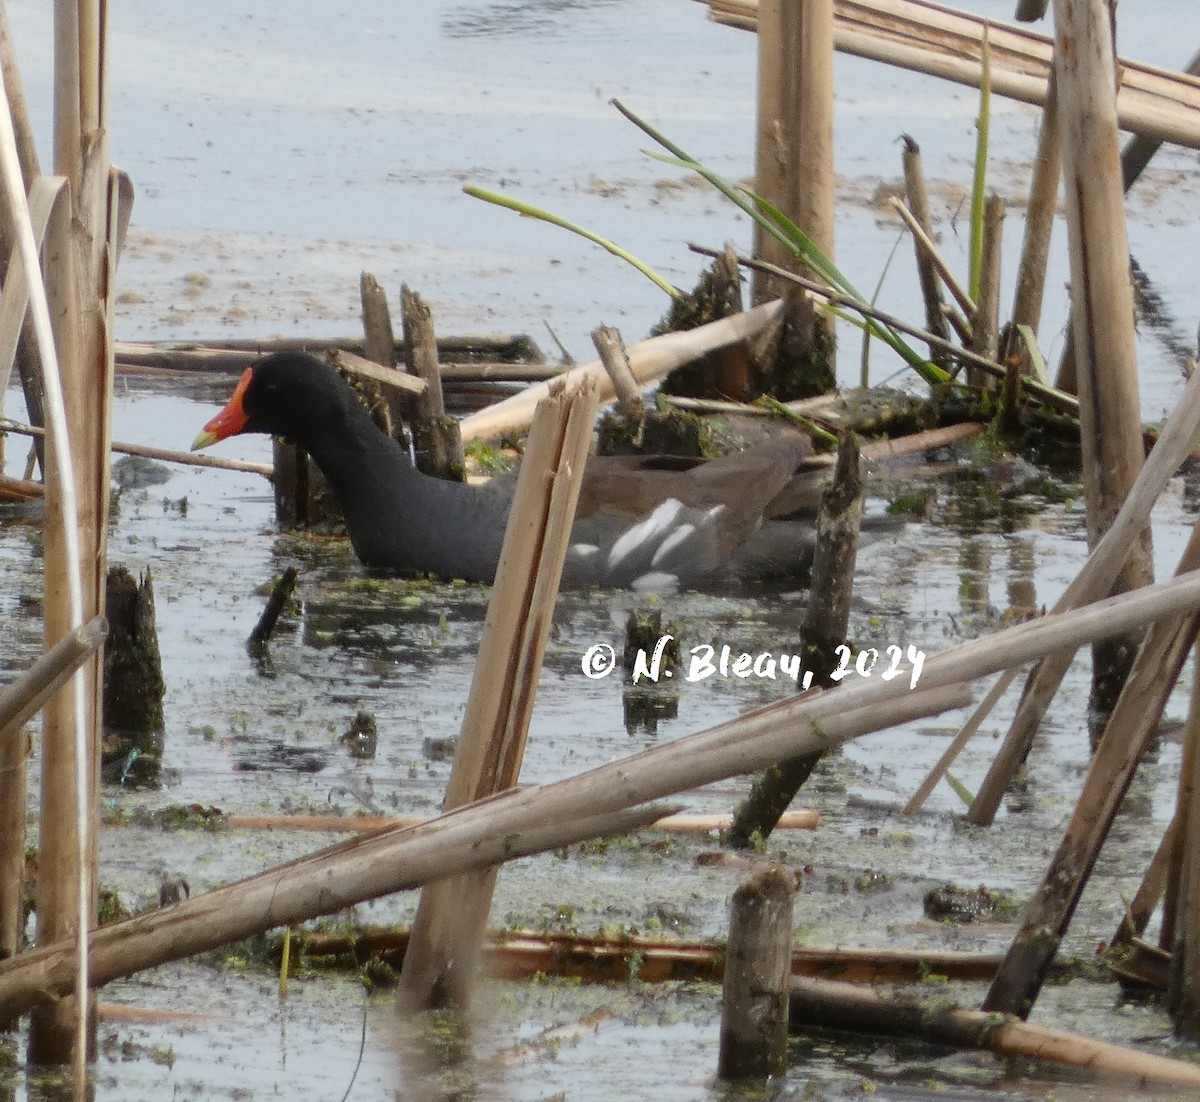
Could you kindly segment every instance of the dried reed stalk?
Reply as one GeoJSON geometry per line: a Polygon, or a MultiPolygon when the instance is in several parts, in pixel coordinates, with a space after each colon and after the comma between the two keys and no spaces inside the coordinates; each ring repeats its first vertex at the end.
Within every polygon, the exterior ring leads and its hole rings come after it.
{"type": "MultiPolygon", "coordinates": [[[[907,684],[867,683],[811,701],[789,700],[698,735],[665,744],[561,782],[509,793],[454,811],[424,825],[355,838],[265,873],[193,898],[156,913],[100,928],[90,934],[92,986],[274,927],[337,911],[348,905],[526,855],[651,822],[664,814],[661,806],[642,807],[646,791],[683,791],[723,777],[756,769],[795,749],[815,749],[960,705],[967,698],[960,688],[909,691],[907,684]]],[[[35,949],[0,965],[0,1019],[72,989],[74,943],[67,941],[35,949]]],[[[1200,604],[1200,586],[1192,598],[1200,604]]]]}
{"type": "Polygon", "coordinates": [[[1025,218],[1023,241],[1020,257],[1011,319],[1014,333],[1009,349],[1010,353],[1020,344],[1025,374],[1030,370],[1028,351],[1016,330],[1018,324],[1026,325],[1036,334],[1039,328],[1050,244],[1057,205],[1058,188],[1061,175],[1061,155],[1057,99],[1057,82],[1052,73],[1042,116],[1025,218]]]}
{"type": "MultiPolygon", "coordinates": [[[[992,93],[1036,105],[1045,103],[1054,50],[1050,37],[936,4],[909,0],[876,0],[872,4],[855,0],[835,0],[835,49],[978,88],[980,83],[983,28],[987,24],[992,93]]],[[[1200,81],[1177,72],[1120,57],[1122,80],[1117,105],[1121,128],[1200,149],[1200,81]]],[[[715,19],[748,29],[756,28],[757,0],[700,0],[708,3],[715,19]]]]}
{"type": "MultiPolygon", "coordinates": [[[[595,384],[586,379],[573,390],[559,389],[539,405],[526,447],[479,650],[474,677],[444,803],[446,811],[483,799],[517,784],[544,651],[562,571],[598,403],[595,384]]],[[[477,957],[495,885],[495,869],[430,884],[422,894],[400,983],[400,1001],[412,1010],[447,1004],[465,1005],[469,998],[477,957]]]]}
{"type": "Polygon", "coordinates": [[[1200,867],[1196,858],[1200,848],[1200,664],[1193,672],[1193,684],[1188,720],[1185,730],[1176,809],[1172,824],[1174,838],[1167,854],[1168,888],[1166,895],[1161,944],[1172,953],[1168,990],[1168,1003],[1174,1022],[1176,1035],[1193,1040],[1200,1036],[1200,867]]]}
{"type": "MultiPolygon", "coordinates": [[[[961,705],[966,698],[958,683],[1100,636],[1200,609],[1200,577],[1184,577],[1078,609],[1015,626],[928,660],[916,691],[904,679],[863,681],[813,696],[786,699],[704,732],[661,745],[557,783],[514,792],[448,814],[423,826],[354,839],[271,871],[175,905],[164,912],[105,927],[91,934],[93,986],[273,927],[336,911],[350,904],[589,836],[601,815],[762,767],[782,757],[828,748],[857,736],[961,705]],[[587,823],[576,820],[583,806],[591,813],[587,823]]],[[[71,989],[71,942],[58,942],[0,964],[0,1017],[21,1012],[33,1003],[71,989]]]]}
{"type": "MultiPolygon", "coordinates": [[[[258,474],[270,480],[273,476],[273,465],[202,455],[116,441],[111,441],[111,452],[165,461],[187,466],[212,468],[258,474]]],[[[0,434],[9,432],[39,438],[46,436],[44,429],[0,418],[0,434]]]]}
{"type": "Polygon", "coordinates": [[[29,669],[0,693],[0,960],[14,956],[22,946],[24,930],[23,901],[27,796],[28,739],[23,736],[23,726],[87,659],[97,651],[104,639],[107,630],[103,617],[96,617],[85,626],[65,636],[51,649],[38,658],[29,669]]]}
{"type": "MultiPolygon", "coordinates": [[[[1200,615],[1189,613],[1154,625],[1147,632],[1129,678],[1094,755],[1078,801],[1060,845],[1026,913],[1024,920],[984,1000],[983,1009],[1028,1017],[1062,938],[1065,934],[1101,848],[1143,754],[1157,730],[1161,714],[1200,626],[1200,615]]],[[[1178,575],[1200,568],[1200,527],[1198,523],[1179,562],[1178,575]]]]}
{"type": "MultiPolygon", "coordinates": [[[[1190,379],[1129,495],[1110,528],[1053,609],[1052,615],[1092,602],[1109,591],[1128,552],[1130,540],[1146,523],[1154,504],[1188,454],[1200,428],[1200,379],[1190,379]]],[[[979,825],[990,824],[1016,769],[1025,758],[1039,723],[1075,653],[1048,654],[1034,671],[1005,740],[973,802],[969,818],[979,825]]],[[[999,679],[904,809],[910,815],[917,811],[1020,671],[1015,662],[999,679]]]]}
{"type": "MultiPolygon", "coordinates": [[[[903,134],[903,153],[902,158],[907,206],[927,237],[932,238],[932,214],[919,146],[913,138],[903,134]]],[[[926,312],[926,328],[945,342],[949,342],[950,332],[943,305],[941,282],[931,256],[914,240],[917,270],[926,312]]],[[[930,359],[945,370],[950,368],[944,346],[930,344],[930,359]]]]}
{"type": "MultiPolygon", "coordinates": [[[[645,386],[712,350],[752,338],[764,330],[781,310],[781,303],[775,300],[733,317],[715,321],[688,331],[672,333],[647,339],[628,348],[631,369],[641,385],[645,386]]],[[[551,381],[528,387],[518,394],[464,419],[460,424],[463,443],[512,430],[523,431],[527,426],[538,403],[550,393],[551,381]]],[[[611,401],[616,397],[602,363],[598,359],[560,374],[553,382],[560,380],[570,389],[586,378],[596,379],[601,404],[611,401]]]]}
{"type": "Polygon", "coordinates": [[[1200,1085],[1200,1069],[1191,1064],[1020,1021],[1000,1020],[993,1014],[947,1006],[943,998],[927,1001],[875,992],[832,980],[794,979],[791,999],[792,1029],[815,1023],[827,1028],[922,1037],[935,1043],[986,1049],[1004,1054],[1048,1060],[1093,1071],[1130,1077],[1139,1081],[1193,1086],[1200,1085]]]}
{"type": "MultiPolygon", "coordinates": [[[[417,816],[397,816],[283,815],[261,816],[231,815],[223,820],[230,829],[314,831],[356,833],[367,833],[389,828],[421,825],[430,820],[417,816]]],[[[728,828],[732,820],[729,814],[695,813],[682,812],[665,816],[649,824],[649,828],[670,833],[714,833],[728,828]]],[[[820,812],[810,809],[799,809],[784,813],[776,829],[785,830],[817,830],[820,825],[820,812]]]]}

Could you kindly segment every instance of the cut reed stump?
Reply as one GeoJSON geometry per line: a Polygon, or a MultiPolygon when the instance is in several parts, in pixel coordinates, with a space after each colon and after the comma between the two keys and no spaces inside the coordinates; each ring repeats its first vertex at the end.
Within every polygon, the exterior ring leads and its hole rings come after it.
{"type": "MultiPolygon", "coordinates": [[[[902,138],[904,147],[902,158],[907,206],[927,236],[933,237],[932,214],[919,146],[911,136],[904,134],[902,138]]],[[[945,311],[941,283],[937,270],[929,255],[919,244],[915,244],[917,271],[925,306],[926,328],[944,342],[949,342],[951,334],[945,311]]],[[[942,346],[930,344],[930,359],[940,367],[949,371],[951,364],[950,358],[942,346]]]]}
{"type": "MultiPolygon", "coordinates": [[[[1005,209],[1003,200],[998,196],[992,195],[985,204],[982,254],[978,298],[975,312],[971,319],[971,348],[985,358],[994,361],[998,358],[999,324],[999,297],[1001,254],[1001,235],[1005,209]]],[[[988,389],[995,389],[993,377],[977,371],[968,371],[968,380],[972,385],[988,389]]]]}
{"type": "Polygon", "coordinates": [[[465,479],[465,461],[462,438],[457,421],[446,414],[438,368],[436,338],[430,309],[420,296],[405,285],[401,289],[401,314],[406,363],[410,372],[426,382],[426,391],[415,400],[411,425],[416,465],[424,473],[456,481],[465,479]]]}
{"type": "Polygon", "coordinates": [[[724,976],[718,1074],[725,1079],[762,1079],[787,1073],[788,1008],[793,933],[792,926],[795,880],[789,871],[776,867],[759,873],[741,885],[734,893],[724,976]]]}
{"type": "MultiPolygon", "coordinates": [[[[826,686],[838,663],[836,648],[846,642],[862,511],[862,482],[857,439],[847,431],[840,437],[837,463],[832,486],[822,496],[817,525],[817,540],[801,652],[804,656],[802,688],[826,686]]],[[[747,848],[768,837],[822,756],[819,752],[781,761],[755,779],[749,796],[737,810],[725,842],[736,848],[747,848]]]]}
{"type": "MultiPolygon", "coordinates": [[[[396,343],[386,293],[373,275],[365,271],[360,274],[360,293],[364,333],[363,354],[365,359],[386,368],[394,370],[397,366],[396,343]]],[[[383,397],[388,409],[391,426],[391,433],[396,439],[404,441],[403,429],[405,409],[403,396],[397,388],[389,387],[384,392],[383,397]]]]}
{"type": "Polygon", "coordinates": [[[105,689],[104,720],[106,729],[133,737],[160,734],[164,728],[163,700],[165,689],[157,636],[152,578],[148,569],[138,582],[125,567],[118,565],[109,569],[106,604],[109,633],[104,652],[105,689]]]}

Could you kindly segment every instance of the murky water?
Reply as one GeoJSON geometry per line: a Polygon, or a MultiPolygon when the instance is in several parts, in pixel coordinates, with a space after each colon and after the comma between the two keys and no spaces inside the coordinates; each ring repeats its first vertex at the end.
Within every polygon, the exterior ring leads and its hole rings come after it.
{"type": "MultiPolygon", "coordinates": [[[[355,332],[358,271],[369,268],[393,291],[402,279],[430,296],[442,331],[534,330],[545,320],[579,359],[589,356],[588,329],[606,321],[639,338],[666,305],[617,262],[578,241],[462,196],[467,180],[519,194],[622,241],[684,286],[701,268],[684,242],[746,241],[747,229],[710,195],[640,155],[644,140],[606,106],[616,94],[724,173],[744,176],[751,164],[754,36],[707,25],[701,5],[674,2],[370,4],[336,12],[300,5],[219,3],[164,10],[130,1],[114,13],[114,153],[140,188],[133,232],[121,272],[120,337],[132,339],[355,332]]],[[[341,810],[433,814],[450,768],[435,747],[458,732],[488,594],[481,590],[366,583],[348,551],[277,534],[267,484],[256,476],[181,469],[160,487],[123,493],[112,532],[111,559],[154,574],[168,692],[163,789],[104,791],[114,812],[193,801],[244,814],[341,810]],[[263,601],[259,588],[291,561],[302,565],[299,614],[286,620],[265,674],[243,650],[263,601]],[[374,761],[356,761],[338,739],[360,707],[376,714],[380,745],[374,761]]],[[[800,799],[822,811],[822,830],[778,839],[783,857],[812,870],[798,899],[797,924],[808,944],[1006,947],[1011,927],[954,928],[922,921],[922,894],[944,880],[1030,892],[1057,840],[1087,762],[1085,670],[1066,685],[1029,763],[1029,792],[988,832],[961,825],[956,797],[943,786],[914,822],[896,813],[964,718],[953,715],[850,745],[821,771],[800,799]],[[876,895],[845,888],[867,869],[887,869],[891,881],[876,895]]],[[[301,976],[282,1004],[261,971],[211,963],[171,966],[106,989],[105,1000],[212,1015],[168,1024],[113,1019],[103,1026],[99,1098],[339,1098],[353,1075],[366,1020],[366,1044],[351,1098],[391,1098],[402,1076],[389,1000],[327,975],[301,976]]],[[[933,520],[864,553],[851,635],[864,645],[915,644],[932,653],[997,627],[1010,607],[1052,605],[1084,561],[1082,503],[1014,481],[1000,505],[981,511],[978,486],[968,478],[939,480],[933,520]]],[[[458,1071],[476,1098],[726,1098],[714,1083],[717,996],[712,990],[588,989],[495,985],[483,995],[476,1060],[458,1071]],[[498,1064],[495,1054],[602,1006],[613,1015],[591,1034],[498,1064]]],[[[973,158],[975,94],[839,59],[839,261],[862,287],[880,278],[899,231],[871,202],[879,181],[898,176],[900,131],[922,143],[941,209],[944,247],[956,264],[963,256],[961,197],[973,158]]],[[[567,594],[559,601],[522,779],[547,781],[701,729],[788,693],[782,682],[714,678],[680,687],[678,717],[627,731],[619,681],[583,679],[579,657],[595,641],[618,643],[631,594],[567,594]]],[[[566,905],[581,931],[615,923],[648,930],[668,912],[687,936],[723,935],[728,896],[744,872],[696,862],[712,841],[674,838],[665,854],[547,856],[513,863],[499,880],[496,923],[544,926],[566,905]]],[[[1132,1098],[1132,1092],[900,1044],[831,1045],[801,1041],[783,1097],[858,1097],[868,1079],[891,1098],[931,1078],[964,1097],[1132,1098]]],[[[164,867],[202,891],[324,844],[312,835],[162,831],[132,824],[105,833],[103,877],[130,905],[149,906],[164,867]]],[[[1197,324],[1192,272],[1197,154],[1168,150],[1130,200],[1133,249],[1185,343],[1197,324]]],[[[1140,774],[1066,946],[1083,957],[1112,932],[1171,811],[1180,747],[1169,740],[1140,774]]],[[[753,653],[793,648],[805,596],[787,592],[764,600],[718,596],[672,597],[664,608],[688,646],[713,642],[753,653]]],[[[189,386],[122,381],[114,435],[143,443],[183,448],[228,390],[228,379],[189,386]]],[[[0,677],[24,666],[40,647],[38,541],[32,529],[0,521],[0,677]]],[[[1034,1019],[1164,1048],[1169,1024],[1156,1009],[1117,1007],[1114,988],[1076,984],[1047,991],[1034,1019]]],[[[1151,61],[1180,65],[1200,38],[1200,17],[1190,4],[1157,2],[1162,19],[1125,19],[1123,50],[1151,61]]],[[[1029,108],[995,104],[993,186],[1021,197],[1036,124],[1029,108]]],[[[8,5],[40,130],[47,133],[48,34],[43,6],[19,1],[8,5]]],[[[1160,419],[1181,388],[1178,345],[1145,326],[1139,338],[1145,418],[1160,419]]],[[[1194,519],[1194,488],[1176,480],[1154,515],[1157,568],[1170,571],[1194,519]]],[[[1014,704],[1011,695],[955,769],[969,788],[981,779],[1014,704]]],[[[885,278],[880,303],[900,314],[919,315],[906,243],[885,278]]],[[[1052,271],[1043,336],[1053,358],[1063,326],[1065,263],[1052,271]]],[[[727,810],[745,790],[737,780],[686,797],[694,810],[727,810]]],[[[358,909],[364,921],[405,921],[416,901],[408,894],[358,909]]],[[[225,451],[265,460],[267,441],[246,437],[225,451]]],[[[844,336],[842,376],[858,377],[857,341],[844,336]]],[[[1007,257],[1016,257],[1021,218],[1006,221],[1007,257]]],[[[1004,19],[1009,3],[978,5],[1004,19]]]]}

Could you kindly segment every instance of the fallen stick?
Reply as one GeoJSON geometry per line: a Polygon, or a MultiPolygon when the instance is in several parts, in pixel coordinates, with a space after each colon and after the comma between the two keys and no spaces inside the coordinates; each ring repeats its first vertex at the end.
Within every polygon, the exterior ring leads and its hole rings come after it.
{"type": "MultiPolygon", "coordinates": [[[[487,933],[484,950],[488,974],[498,979],[521,980],[541,974],[599,983],[639,981],[653,983],[699,980],[719,983],[724,975],[725,944],[711,940],[686,940],[633,934],[614,937],[558,932],[492,930],[487,933]]],[[[989,981],[1004,958],[1002,954],[953,951],[893,949],[856,949],[807,947],[791,950],[791,974],[854,983],[915,983],[933,975],[960,982],[989,981]]],[[[349,933],[315,930],[299,934],[306,958],[383,955],[394,968],[406,949],[410,933],[407,928],[366,927],[349,933]]]]}
{"type": "Polygon", "coordinates": [[[104,616],[97,616],[67,634],[49,650],[44,653],[22,674],[0,692],[0,739],[7,739],[41,708],[66,682],[69,677],[102,645],[109,629],[104,616]]]}
{"type": "MultiPolygon", "coordinates": [[[[1192,377],[1110,527],[1054,607],[1052,615],[1079,606],[1110,590],[1127,556],[1130,543],[1148,520],[1153,505],[1184,461],[1200,427],[1200,379],[1192,377]]],[[[1018,707],[1009,732],[995,758],[971,810],[972,821],[981,824],[991,821],[1016,766],[1024,759],[1042,716],[1075,655],[1074,651],[1048,655],[1030,677],[1028,691],[1018,707]]],[[[1015,662],[1001,675],[906,806],[904,814],[915,814],[1021,670],[1015,662]]]]}
{"type": "MultiPolygon", "coordinates": [[[[433,820],[416,816],[382,817],[293,815],[277,816],[257,816],[231,815],[224,818],[225,825],[232,829],[317,831],[367,833],[390,828],[417,826],[433,820]]],[[[665,816],[648,824],[646,828],[675,833],[705,833],[728,829],[733,817],[728,814],[679,813],[665,816]]],[[[784,814],[777,829],[816,830],[820,824],[820,814],[818,810],[798,809],[784,814]]]]}
{"type": "MultiPolygon", "coordinates": [[[[94,988],[140,970],[212,948],[270,928],[336,912],[352,904],[508,860],[622,830],[636,829],[662,816],[662,807],[642,806],[644,791],[682,791],[769,763],[793,746],[827,745],[961,705],[970,698],[961,687],[914,691],[876,681],[866,689],[891,691],[892,698],[852,708],[864,690],[785,701],[709,731],[654,748],[558,783],[505,794],[458,809],[424,825],[351,839],[317,853],[160,910],[90,932],[90,982],[94,988]],[[580,819],[580,808],[592,809],[580,819]]],[[[0,1021],[71,990],[74,981],[75,940],[65,938],[0,963],[0,1021]]]]}
{"type": "MultiPolygon", "coordinates": [[[[134,444],[112,441],[110,447],[113,452],[164,461],[189,466],[214,468],[258,474],[269,479],[273,479],[273,465],[235,460],[134,444]]],[[[38,438],[45,437],[45,429],[6,419],[0,418],[0,434],[7,432],[38,438]]],[[[26,483],[22,485],[41,487],[39,483],[26,483]]]]}
{"type": "Polygon", "coordinates": [[[937,1043],[986,1049],[1002,1054],[1030,1057],[1149,1082],[1194,1086],[1200,1085],[1200,1067],[1174,1060],[1011,1019],[996,1014],[944,1006],[944,997],[923,1000],[868,990],[848,984],[825,980],[801,979],[793,980],[790,1003],[790,1026],[795,1033],[816,1026],[864,1033],[916,1036],[937,1043]]]}
{"type": "MultiPolygon", "coordinates": [[[[861,735],[963,705],[969,698],[960,682],[1029,661],[1048,652],[1123,633],[1133,626],[1177,616],[1200,606],[1199,574],[1177,578],[974,640],[924,662],[921,688],[912,688],[910,679],[865,679],[833,690],[785,699],[708,730],[652,748],[567,779],[468,805],[422,826],[357,838],[162,910],[91,932],[90,981],[93,986],[271,928],[338,911],[357,902],[615,830],[613,812],[759,768],[783,757],[831,747],[861,735]],[[577,818],[581,807],[592,813],[585,821],[577,818]]],[[[66,938],[0,963],[0,1020],[72,989],[75,942],[66,938]]],[[[617,820],[623,830],[660,818],[661,809],[642,809],[617,820]]]]}
{"type": "MultiPolygon", "coordinates": [[[[780,301],[773,301],[732,317],[712,322],[687,331],[670,333],[638,342],[627,349],[631,371],[641,386],[646,386],[708,352],[756,336],[773,320],[782,308],[780,301]]],[[[533,385],[507,399],[465,418],[460,424],[463,443],[509,431],[521,431],[528,427],[537,404],[550,393],[550,382],[533,385]]],[[[577,386],[585,378],[595,379],[601,404],[613,401],[615,394],[611,380],[600,360],[596,359],[559,375],[554,381],[555,385],[577,386]]]]}
{"type": "Polygon", "coordinates": [[[24,479],[18,479],[0,475],[0,500],[11,502],[28,502],[40,500],[43,494],[43,487],[40,482],[24,479]]]}
{"type": "MultiPolygon", "coordinates": [[[[987,27],[991,93],[1039,106],[1045,102],[1054,41],[1030,30],[918,0],[837,0],[835,7],[835,50],[976,88],[980,87],[982,38],[987,27]]],[[[1180,73],[1122,57],[1116,63],[1121,76],[1116,105],[1121,128],[1200,149],[1200,125],[1195,112],[1200,103],[1200,82],[1180,73]]],[[[707,0],[713,19],[752,31],[757,28],[757,0],[707,0]]]]}

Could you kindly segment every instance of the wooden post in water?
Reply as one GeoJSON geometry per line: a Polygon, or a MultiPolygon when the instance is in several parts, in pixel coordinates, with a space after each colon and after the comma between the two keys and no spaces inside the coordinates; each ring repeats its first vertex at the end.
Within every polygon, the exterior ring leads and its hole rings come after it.
{"type": "MultiPolygon", "coordinates": [[[[1070,257],[1073,324],[1089,546],[1095,547],[1125,499],[1142,465],[1143,453],[1134,328],[1134,311],[1119,154],[1112,30],[1105,0],[1055,0],[1055,60],[1070,257]]],[[[1133,660],[1139,637],[1136,633],[1093,646],[1093,681],[1090,714],[1096,718],[1092,730],[1100,729],[1113,707],[1133,660]]],[[[1153,576],[1148,528],[1133,543],[1116,588],[1131,589],[1146,584],[1153,576]]]]}
{"type": "MultiPolygon", "coordinates": [[[[755,190],[795,222],[823,254],[832,259],[834,250],[833,89],[833,0],[761,0],[759,7],[758,117],[756,137],[755,190]]],[[[752,301],[757,304],[782,294],[788,306],[780,349],[787,364],[803,364],[804,389],[811,393],[831,388],[836,377],[833,316],[816,310],[811,299],[793,286],[775,286],[771,278],[755,271],[752,280],[752,301]]],[[[788,249],[756,225],[754,255],[798,273],[804,267],[788,249]]],[[[775,391],[792,396],[792,386],[775,391]]]]}
{"type": "Polygon", "coordinates": [[[724,1079],[739,1079],[777,1077],[786,1073],[789,1006],[791,979],[792,922],[795,887],[793,876],[783,868],[774,867],[758,873],[741,885],[733,895],[724,977],[718,1073],[724,1079]]]}

